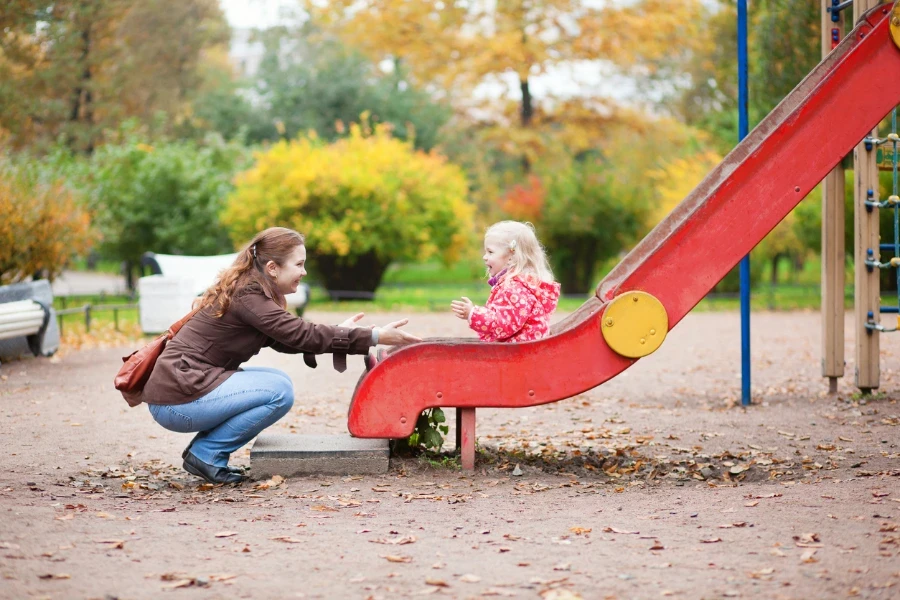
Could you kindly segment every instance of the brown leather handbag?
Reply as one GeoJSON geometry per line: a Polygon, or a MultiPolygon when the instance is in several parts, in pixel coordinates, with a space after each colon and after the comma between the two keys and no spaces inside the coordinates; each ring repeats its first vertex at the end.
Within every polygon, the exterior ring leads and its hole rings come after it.
{"type": "Polygon", "coordinates": [[[142,403],[143,390],[151,374],[153,368],[157,360],[162,353],[168,341],[174,337],[186,322],[198,312],[199,308],[192,311],[183,318],[175,323],[165,332],[146,345],[127,356],[123,357],[124,364],[116,375],[114,382],[115,388],[121,392],[129,406],[135,407],[142,403]]]}

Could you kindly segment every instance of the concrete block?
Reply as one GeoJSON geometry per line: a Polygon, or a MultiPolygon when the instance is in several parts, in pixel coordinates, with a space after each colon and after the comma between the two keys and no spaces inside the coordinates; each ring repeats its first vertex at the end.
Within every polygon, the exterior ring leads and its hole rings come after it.
{"type": "Polygon", "coordinates": [[[310,435],[262,433],[256,440],[251,450],[251,474],[254,479],[266,479],[276,475],[287,477],[327,474],[339,475],[360,474],[382,474],[389,470],[389,440],[352,438],[349,434],[337,435],[310,435]]]}

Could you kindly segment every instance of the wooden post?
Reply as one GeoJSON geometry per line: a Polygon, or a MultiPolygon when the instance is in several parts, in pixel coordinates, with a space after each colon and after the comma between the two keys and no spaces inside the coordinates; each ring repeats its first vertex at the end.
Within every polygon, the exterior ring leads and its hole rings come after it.
{"type": "MultiPolygon", "coordinates": [[[[879,197],[877,168],[874,149],[869,152],[861,142],[854,151],[855,182],[854,186],[855,238],[855,312],[856,334],[856,363],[855,384],[864,394],[880,386],[879,333],[866,327],[867,323],[880,323],[880,292],[879,269],[867,269],[864,262],[867,258],[880,260],[879,212],[877,208],[866,210],[865,200],[878,201],[879,197]]],[[[879,4],[879,0],[854,0],[854,23],[858,22],[860,16],[879,4]]],[[[877,128],[871,134],[877,137],[877,128]]]]}
{"type": "Polygon", "coordinates": [[[475,425],[476,421],[475,416],[476,412],[476,408],[457,408],[458,436],[462,469],[470,471],[474,470],[475,454],[475,425]]]}
{"type": "MultiPolygon", "coordinates": [[[[840,164],[822,180],[821,300],[822,328],[822,376],[829,379],[829,393],[837,393],[838,378],[843,377],[845,364],[844,345],[845,230],[845,203],[844,168],[840,164]]],[[[831,13],[825,9],[832,5],[831,0],[822,0],[822,19],[821,52],[824,59],[843,37],[843,17],[841,12],[837,22],[832,21],[831,13]]]]}

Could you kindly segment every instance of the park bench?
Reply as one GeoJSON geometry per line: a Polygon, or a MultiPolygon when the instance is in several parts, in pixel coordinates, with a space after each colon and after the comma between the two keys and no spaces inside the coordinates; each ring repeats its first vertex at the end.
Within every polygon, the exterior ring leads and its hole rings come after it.
{"type": "MultiPolygon", "coordinates": [[[[220,272],[231,265],[237,257],[236,253],[211,256],[188,256],[159,254],[148,252],[142,258],[141,265],[150,269],[151,275],[140,278],[138,282],[140,323],[142,330],[146,333],[165,331],[169,326],[190,311],[193,301],[214,283],[220,272]]],[[[286,296],[288,309],[295,311],[298,316],[302,316],[309,299],[309,286],[302,282],[297,292],[286,296]]]]}
{"type": "Polygon", "coordinates": [[[52,295],[48,281],[27,282],[0,287],[0,357],[14,357],[30,351],[35,356],[50,356],[57,350],[59,342],[59,334],[52,305],[52,295]]]}

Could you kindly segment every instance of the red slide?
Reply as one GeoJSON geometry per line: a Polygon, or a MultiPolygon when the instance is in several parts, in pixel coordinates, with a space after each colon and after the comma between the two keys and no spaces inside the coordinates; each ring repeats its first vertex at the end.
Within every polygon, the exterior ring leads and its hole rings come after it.
{"type": "MultiPolygon", "coordinates": [[[[900,100],[900,25],[891,26],[892,8],[888,3],[870,11],[842,43],[820,64],[725,158],[677,208],[667,217],[599,284],[595,296],[553,329],[551,336],[539,341],[517,344],[499,344],[457,339],[433,339],[396,351],[361,377],[350,405],[348,423],[351,435],[367,438],[403,438],[411,434],[420,412],[429,407],[522,407],[548,403],[575,396],[614,377],[638,360],[619,354],[608,345],[602,327],[613,324],[611,302],[627,292],[645,292],[660,302],[668,325],[660,334],[673,327],[850,152],[900,100]]],[[[892,16],[900,21],[900,1],[892,16]]]]}

